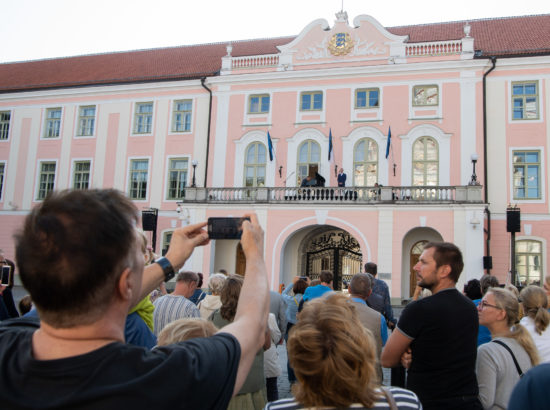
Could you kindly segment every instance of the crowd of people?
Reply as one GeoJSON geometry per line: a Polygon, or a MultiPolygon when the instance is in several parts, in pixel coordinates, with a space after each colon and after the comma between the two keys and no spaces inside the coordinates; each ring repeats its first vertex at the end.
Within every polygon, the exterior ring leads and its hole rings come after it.
{"type": "MultiPolygon", "coordinates": [[[[29,296],[19,308],[28,310],[21,319],[8,317],[18,316],[9,287],[1,287],[2,302],[0,332],[0,407],[8,409],[41,408],[179,408],[254,409],[352,408],[377,409],[497,409],[550,408],[550,393],[544,382],[550,378],[550,317],[547,292],[536,285],[521,289],[501,286],[491,274],[467,282],[462,293],[455,288],[464,266],[460,250],[452,243],[427,243],[415,268],[419,286],[412,301],[395,318],[387,284],[377,277],[377,266],[373,261],[351,278],[346,292],[334,291],[334,273],[322,270],[317,281],[297,274],[281,293],[269,290],[263,254],[263,232],[254,213],[242,225],[241,245],[246,259],[245,276],[223,273],[210,274],[204,287],[202,274],[181,269],[195,248],[210,243],[204,222],[176,229],[165,257],[154,256],[144,235],[135,228],[139,215],[133,203],[117,190],[68,191],[54,193],[31,212],[15,239],[18,273],[29,296]],[[287,343],[287,373],[293,397],[279,398],[277,382],[282,373],[278,353],[287,343]],[[393,386],[384,386],[383,368],[406,369],[406,377],[392,379],[393,386]],[[164,283],[175,277],[174,291],[168,292],[164,283]]],[[[8,263],[0,251],[0,263],[8,263]]]]}

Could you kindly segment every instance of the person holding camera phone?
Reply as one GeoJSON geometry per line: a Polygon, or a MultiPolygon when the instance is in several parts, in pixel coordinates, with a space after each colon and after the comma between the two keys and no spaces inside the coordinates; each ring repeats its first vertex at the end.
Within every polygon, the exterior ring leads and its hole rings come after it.
{"type": "Polygon", "coordinates": [[[226,408],[231,397],[241,388],[258,349],[262,347],[266,329],[269,299],[267,273],[263,257],[264,235],[255,214],[249,214],[250,221],[243,221],[241,243],[246,260],[246,274],[234,321],[209,338],[191,340],[151,350],[124,343],[124,324],[129,309],[164,281],[171,279],[190,256],[195,248],[209,243],[205,222],[175,229],[166,255],[145,268],[136,226],[140,217],[137,208],[122,192],[112,189],[70,190],[52,193],[26,216],[23,229],[16,237],[16,254],[21,280],[31,296],[41,318],[40,328],[23,327],[21,322],[0,325],[0,401],[2,409],[25,408],[117,409],[184,408],[226,408]]]}
{"type": "Polygon", "coordinates": [[[2,270],[2,280],[0,286],[0,320],[19,317],[19,314],[16,308],[12,292],[13,284],[13,279],[15,271],[15,264],[10,260],[5,258],[3,250],[0,248],[0,267],[2,270]]]}

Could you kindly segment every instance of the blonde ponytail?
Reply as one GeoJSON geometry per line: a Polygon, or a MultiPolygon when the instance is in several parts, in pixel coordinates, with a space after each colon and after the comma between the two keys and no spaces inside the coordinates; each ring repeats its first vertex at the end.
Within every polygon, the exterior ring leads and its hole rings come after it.
{"type": "Polygon", "coordinates": [[[516,340],[524,349],[528,355],[533,366],[539,364],[540,360],[537,348],[531,336],[525,327],[519,324],[519,303],[515,295],[508,290],[500,288],[491,288],[488,292],[494,295],[496,305],[505,311],[506,313],[507,324],[511,332],[510,337],[516,340]]]}
{"type": "Polygon", "coordinates": [[[520,295],[523,303],[525,314],[533,320],[535,324],[535,330],[539,335],[543,333],[550,323],[550,314],[547,310],[548,306],[548,299],[546,294],[543,289],[537,286],[530,285],[522,290],[520,295]]]}

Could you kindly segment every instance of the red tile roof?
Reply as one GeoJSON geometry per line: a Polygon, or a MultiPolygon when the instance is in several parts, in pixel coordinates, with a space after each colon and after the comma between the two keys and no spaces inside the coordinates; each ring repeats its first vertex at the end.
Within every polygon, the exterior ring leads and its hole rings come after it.
{"type": "MultiPolygon", "coordinates": [[[[83,86],[190,79],[217,75],[221,67],[221,59],[226,53],[226,43],[207,44],[69,57],[63,58],[0,64],[0,92],[7,92],[83,86]]],[[[474,20],[470,21],[471,30],[477,57],[535,55],[550,54],[550,14],[543,15],[474,20]]],[[[459,21],[386,28],[392,33],[398,35],[409,35],[409,43],[450,40],[464,38],[463,27],[466,21],[459,21]]],[[[251,40],[233,42],[232,56],[258,55],[279,53],[276,46],[286,44],[293,40],[296,36],[267,39],[251,40]]]]}

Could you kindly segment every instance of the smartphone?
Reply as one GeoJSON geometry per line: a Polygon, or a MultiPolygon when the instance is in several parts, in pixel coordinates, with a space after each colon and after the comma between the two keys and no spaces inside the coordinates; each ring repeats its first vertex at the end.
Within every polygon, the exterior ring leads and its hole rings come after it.
{"type": "Polygon", "coordinates": [[[3,265],[2,267],[2,271],[1,276],[0,285],[5,286],[9,286],[11,282],[11,266],[7,265],[3,265]]]}
{"type": "Polygon", "coordinates": [[[245,219],[250,221],[250,218],[234,217],[212,217],[208,219],[208,226],[207,224],[208,234],[210,239],[240,239],[242,234],[242,223],[245,219]]]}

